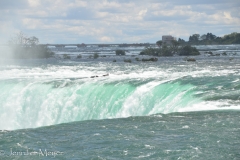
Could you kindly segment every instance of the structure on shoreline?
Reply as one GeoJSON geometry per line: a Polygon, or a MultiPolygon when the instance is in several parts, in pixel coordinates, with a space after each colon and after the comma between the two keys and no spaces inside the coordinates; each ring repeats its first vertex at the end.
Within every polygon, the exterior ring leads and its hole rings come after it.
{"type": "Polygon", "coordinates": [[[73,47],[81,48],[90,47],[102,47],[100,48],[109,47],[148,47],[152,45],[155,45],[155,43],[151,44],[152,43],[130,43],[114,44],[87,44],[84,43],[80,44],[39,44],[45,46],[58,48],[73,47]]]}
{"type": "Polygon", "coordinates": [[[167,45],[171,45],[173,40],[177,40],[175,39],[177,38],[170,35],[163,35],[162,38],[162,43],[167,45]]]}

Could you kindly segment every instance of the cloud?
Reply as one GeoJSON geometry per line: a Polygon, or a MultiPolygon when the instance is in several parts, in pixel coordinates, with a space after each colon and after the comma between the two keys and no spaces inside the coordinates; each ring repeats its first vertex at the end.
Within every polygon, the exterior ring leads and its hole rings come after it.
{"type": "Polygon", "coordinates": [[[3,9],[19,9],[28,7],[28,1],[26,0],[19,0],[15,1],[5,0],[0,0],[0,7],[1,11],[3,9]]]}
{"type": "MultiPolygon", "coordinates": [[[[212,5],[221,4],[232,3],[236,3],[236,0],[180,0],[182,1],[176,0],[171,1],[167,2],[170,3],[175,6],[176,5],[202,5],[200,4],[207,5],[212,5]]],[[[167,1],[164,0],[150,0],[153,2],[163,3],[167,1]]]]}
{"type": "Polygon", "coordinates": [[[100,38],[101,42],[110,42],[114,41],[114,37],[112,37],[104,36],[100,38]]]}
{"type": "Polygon", "coordinates": [[[68,19],[72,19],[87,20],[91,20],[95,19],[97,15],[96,14],[96,13],[84,7],[78,7],[80,8],[75,8],[67,11],[65,16],[60,18],[68,19]]]}
{"type": "Polygon", "coordinates": [[[0,0],[0,35],[0,43],[5,43],[8,38],[14,33],[18,31],[22,31],[30,36],[37,36],[41,43],[100,43],[104,42],[107,43],[150,42],[154,43],[155,41],[161,39],[162,34],[169,34],[186,39],[192,34],[196,33],[203,34],[209,32],[221,35],[233,32],[240,32],[240,15],[239,11],[240,1],[232,0],[204,0],[200,1],[190,0],[175,0],[171,1],[155,0],[93,0],[89,1],[85,0],[24,0],[12,1],[0,0]]]}
{"type": "Polygon", "coordinates": [[[28,0],[28,2],[31,8],[32,7],[38,7],[40,5],[40,1],[38,0],[28,0]]]}

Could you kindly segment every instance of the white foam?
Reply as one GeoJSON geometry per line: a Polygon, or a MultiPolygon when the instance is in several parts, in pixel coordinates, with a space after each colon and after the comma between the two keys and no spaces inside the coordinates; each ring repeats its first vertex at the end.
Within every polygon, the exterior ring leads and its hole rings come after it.
{"type": "MultiPolygon", "coordinates": [[[[13,129],[37,127],[56,124],[65,122],[69,122],[77,120],[126,117],[140,115],[144,115],[160,113],[182,112],[211,110],[218,110],[229,109],[240,110],[240,106],[236,101],[232,102],[227,100],[205,101],[200,98],[190,97],[189,101],[182,103],[187,92],[192,90],[195,86],[186,84],[187,88],[180,89],[186,85],[177,86],[175,90],[164,99],[159,99],[154,102],[152,106],[146,106],[145,101],[152,97],[154,88],[164,83],[176,81],[188,77],[212,77],[233,75],[236,76],[240,75],[238,67],[232,66],[220,69],[212,65],[204,68],[200,67],[195,64],[185,63],[179,63],[178,67],[169,65],[169,67],[164,66],[140,64],[130,64],[125,66],[125,64],[99,63],[78,63],[69,66],[49,65],[45,67],[22,67],[14,65],[5,66],[1,68],[0,76],[0,80],[4,80],[13,79],[20,80],[3,93],[0,93],[2,98],[0,111],[0,119],[5,120],[0,122],[0,129],[13,129]],[[98,102],[90,103],[90,106],[87,101],[94,101],[94,99],[101,101],[101,99],[94,97],[87,99],[91,94],[95,92],[96,86],[100,86],[112,82],[117,83],[116,86],[129,82],[134,81],[145,83],[136,88],[126,99],[117,99],[113,106],[110,106],[111,96],[109,101],[98,105],[98,102]],[[37,96],[33,94],[37,87],[42,87],[41,89],[44,93],[43,97],[38,97],[41,102],[33,102],[29,103],[31,96],[37,96]],[[50,81],[63,80],[59,87],[52,89],[50,84],[42,86],[42,82],[52,82],[50,81]],[[77,91],[89,85],[91,89],[86,90],[85,95],[77,95],[77,91]],[[65,87],[69,82],[73,82],[70,78],[80,78],[72,87],[65,87]],[[112,114],[113,107],[119,103],[124,103],[112,114]],[[108,74],[110,75],[106,77],[90,78],[91,76],[108,74]],[[100,113],[95,117],[93,117],[93,112],[100,107],[100,113]],[[82,106],[74,104],[77,98],[80,101],[82,106]],[[146,107],[152,107],[150,111],[146,111],[146,107]],[[69,89],[66,92],[65,88],[69,89]],[[68,95],[65,93],[72,93],[68,95]]],[[[239,78],[235,79],[230,83],[239,83],[239,78]]],[[[216,87],[221,91],[222,85],[216,87]]],[[[195,93],[199,94],[204,92],[199,91],[195,93]]]]}
{"type": "Polygon", "coordinates": [[[121,110],[117,115],[117,117],[127,117],[131,116],[142,115],[145,109],[145,105],[144,107],[141,103],[146,95],[147,94],[152,94],[150,93],[149,93],[152,89],[158,85],[159,85],[168,81],[170,80],[165,80],[163,81],[153,81],[145,84],[138,87],[137,88],[125,101],[121,110]]]}
{"type": "Polygon", "coordinates": [[[188,106],[181,108],[178,109],[177,112],[188,112],[203,111],[220,110],[240,110],[240,103],[238,104],[232,104],[227,101],[201,101],[203,102],[199,103],[188,106]]]}

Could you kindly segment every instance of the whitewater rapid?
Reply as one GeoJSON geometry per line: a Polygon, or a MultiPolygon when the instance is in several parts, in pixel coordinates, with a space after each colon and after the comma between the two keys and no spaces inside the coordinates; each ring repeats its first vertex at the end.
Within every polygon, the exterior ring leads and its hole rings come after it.
{"type": "Polygon", "coordinates": [[[186,62],[181,59],[170,59],[168,58],[157,63],[136,63],[128,64],[121,62],[116,63],[110,62],[93,61],[89,62],[65,61],[60,61],[52,63],[46,63],[42,62],[37,65],[14,64],[6,65],[1,65],[0,80],[0,117],[3,121],[0,122],[0,130],[10,130],[26,128],[32,128],[76,121],[99,119],[120,118],[134,116],[144,116],[161,113],[166,114],[174,112],[183,112],[209,110],[240,109],[240,83],[239,79],[240,75],[239,71],[240,67],[239,58],[231,63],[225,59],[215,60],[200,59],[198,63],[190,63],[186,62]],[[90,78],[96,75],[100,77],[90,78]],[[102,76],[108,74],[110,76],[102,76]]]}

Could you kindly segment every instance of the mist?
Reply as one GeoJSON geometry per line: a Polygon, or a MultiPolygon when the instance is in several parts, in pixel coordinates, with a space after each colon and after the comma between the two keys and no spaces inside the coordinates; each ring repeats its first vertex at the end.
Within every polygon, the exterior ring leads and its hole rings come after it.
{"type": "Polygon", "coordinates": [[[0,59],[7,59],[14,58],[13,52],[10,46],[6,45],[0,45],[0,59]]]}

